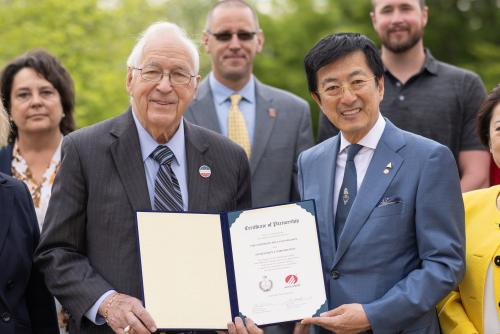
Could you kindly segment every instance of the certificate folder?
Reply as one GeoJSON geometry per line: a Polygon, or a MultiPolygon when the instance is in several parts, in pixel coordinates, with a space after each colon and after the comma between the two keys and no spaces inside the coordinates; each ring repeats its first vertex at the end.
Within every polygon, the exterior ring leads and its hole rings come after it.
{"type": "Polygon", "coordinates": [[[312,199],[296,203],[217,214],[156,212],[137,212],[137,224],[144,299],[146,308],[160,330],[224,330],[235,316],[250,317],[260,326],[296,320],[315,315],[325,308],[326,300],[316,222],[315,207],[312,199]]]}

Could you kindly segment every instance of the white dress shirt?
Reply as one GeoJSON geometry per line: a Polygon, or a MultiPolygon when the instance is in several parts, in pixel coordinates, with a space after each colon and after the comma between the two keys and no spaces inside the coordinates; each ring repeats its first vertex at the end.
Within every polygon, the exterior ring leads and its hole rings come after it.
{"type": "MultiPolygon", "coordinates": [[[[374,125],[366,135],[359,141],[356,144],[362,145],[363,147],[354,158],[354,162],[356,167],[357,179],[357,189],[359,189],[365,176],[372,157],[385,128],[386,122],[379,112],[379,117],[374,125]]],[[[339,194],[344,175],[347,156],[347,147],[352,144],[343,136],[342,131],[340,133],[340,142],[339,153],[337,154],[335,178],[334,189],[333,207],[334,217],[336,213],[339,194]]]]}
{"type": "Polygon", "coordinates": [[[496,334],[500,333],[500,320],[498,316],[497,307],[497,302],[495,299],[494,287],[493,272],[493,266],[496,266],[492,260],[488,267],[486,278],[484,296],[484,317],[483,321],[484,327],[484,334],[496,334]]]}

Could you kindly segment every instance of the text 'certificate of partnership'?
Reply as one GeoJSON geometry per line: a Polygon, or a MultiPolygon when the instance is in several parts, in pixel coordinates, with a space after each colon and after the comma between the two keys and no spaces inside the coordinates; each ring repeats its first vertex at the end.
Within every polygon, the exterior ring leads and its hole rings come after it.
{"type": "Polygon", "coordinates": [[[297,203],[259,209],[228,213],[235,275],[238,298],[239,313],[250,318],[260,325],[296,320],[315,314],[326,301],[317,232],[314,205],[311,200],[297,203]]]}
{"type": "Polygon", "coordinates": [[[158,212],[137,212],[137,227],[144,302],[160,330],[224,330],[236,316],[251,317],[258,326],[297,320],[316,315],[326,304],[326,299],[317,232],[314,202],[310,200],[291,204],[217,214],[158,212]]]}

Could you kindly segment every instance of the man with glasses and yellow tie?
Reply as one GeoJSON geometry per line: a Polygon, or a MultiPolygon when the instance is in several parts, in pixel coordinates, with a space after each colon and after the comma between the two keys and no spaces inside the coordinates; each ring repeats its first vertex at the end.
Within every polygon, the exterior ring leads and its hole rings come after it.
{"type": "Polygon", "coordinates": [[[296,184],[296,161],[300,152],[312,146],[313,142],[309,107],[306,101],[288,92],[261,83],[252,73],[254,57],[263,50],[264,34],[260,29],[256,11],[245,2],[237,0],[224,0],[216,3],[208,14],[205,31],[203,33],[202,42],[211,59],[211,73],[200,84],[198,93],[185,115],[186,119],[193,123],[223,134],[244,148],[250,161],[252,193],[252,205],[256,207],[283,203],[298,199],[296,184]]]}

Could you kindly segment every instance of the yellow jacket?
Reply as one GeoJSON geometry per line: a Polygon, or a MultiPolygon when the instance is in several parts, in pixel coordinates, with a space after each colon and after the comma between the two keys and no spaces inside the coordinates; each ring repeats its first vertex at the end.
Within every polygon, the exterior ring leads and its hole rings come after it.
{"type": "MultiPolygon", "coordinates": [[[[488,267],[496,257],[500,255],[500,213],[496,205],[496,199],[500,191],[500,186],[495,186],[490,188],[473,191],[464,194],[466,234],[466,270],[464,279],[459,285],[457,290],[453,291],[438,304],[437,308],[441,327],[444,334],[463,334],[484,333],[483,319],[484,291],[487,272],[488,267]]],[[[500,266],[493,261],[493,275],[495,299],[497,303],[497,311],[500,318],[500,266]]]]}

